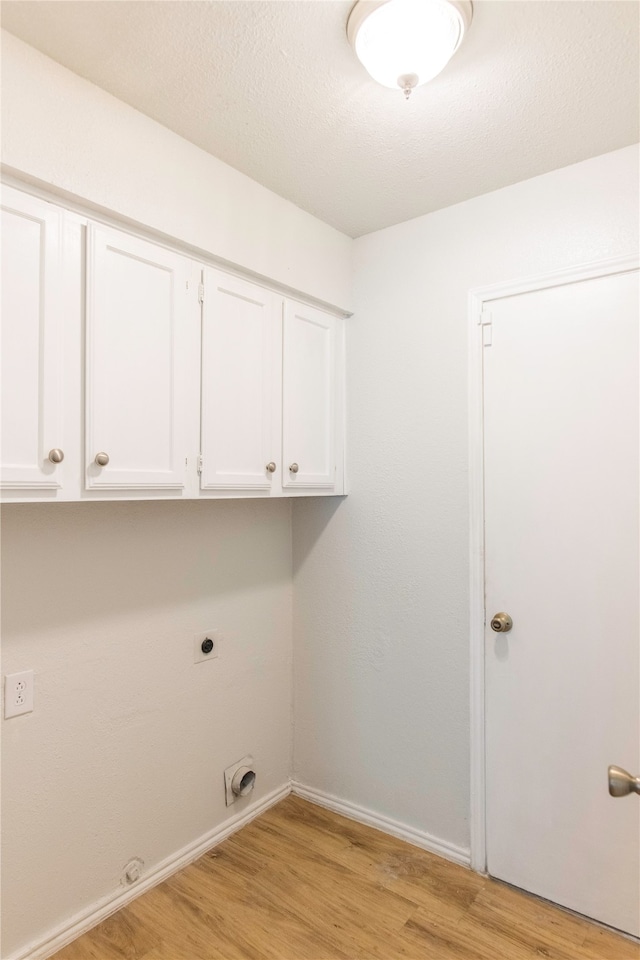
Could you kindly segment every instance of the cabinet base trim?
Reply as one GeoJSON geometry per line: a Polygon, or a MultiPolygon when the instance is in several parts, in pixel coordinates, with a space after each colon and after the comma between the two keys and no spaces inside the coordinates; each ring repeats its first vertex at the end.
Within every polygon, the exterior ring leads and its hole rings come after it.
{"type": "Polygon", "coordinates": [[[0,491],[7,490],[25,490],[32,491],[36,490],[49,491],[54,491],[62,489],[62,485],[57,481],[51,481],[35,480],[31,481],[27,480],[0,480],[0,491]]]}
{"type": "Polygon", "coordinates": [[[108,491],[112,490],[125,491],[154,491],[159,490],[178,491],[185,490],[186,486],[184,483],[143,483],[139,484],[133,483],[91,483],[85,487],[85,491],[108,491]]]}

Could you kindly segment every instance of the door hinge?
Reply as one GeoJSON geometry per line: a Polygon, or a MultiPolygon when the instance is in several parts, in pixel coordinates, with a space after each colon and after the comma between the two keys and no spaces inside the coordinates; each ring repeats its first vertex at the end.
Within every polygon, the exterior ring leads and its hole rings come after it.
{"type": "Polygon", "coordinates": [[[492,317],[490,311],[483,310],[480,316],[480,320],[479,322],[482,328],[482,341],[483,347],[492,346],[492,317]]]}
{"type": "Polygon", "coordinates": [[[197,465],[197,471],[198,475],[201,475],[203,471],[203,457],[201,454],[198,456],[197,465]]]}
{"type": "Polygon", "coordinates": [[[198,301],[201,306],[204,302],[204,285],[203,283],[199,283],[198,288],[198,301]]]}

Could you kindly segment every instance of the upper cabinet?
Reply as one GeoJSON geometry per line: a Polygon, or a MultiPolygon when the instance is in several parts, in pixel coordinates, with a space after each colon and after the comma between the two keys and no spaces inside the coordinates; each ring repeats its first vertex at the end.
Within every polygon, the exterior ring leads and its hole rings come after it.
{"type": "Polygon", "coordinates": [[[202,332],[202,352],[201,487],[202,491],[223,490],[255,490],[269,493],[277,482],[280,470],[279,435],[279,403],[281,315],[281,299],[265,288],[209,268],[204,269],[202,332]]]}
{"type": "Polygon", "coordinates": [[[344,493],[343,362],[344,320],[286,298],[268,287],[200,264],[167,247],[98,223],[7,187],[3,192],[2,329],[2,421],[0,479],[4,500],[67,500],[299,496],[344,493]]]}
{"type": "Polygon", "coordinates": [[[87,241],[86,375],[86,487],[91,490],[143,488],[147,490],[183,489],[186,485],[188,444],[186,400],[188,299],[190,261],[164,248],[102,226],[89,225],[87,241]]]}
{"type": "Polygon", "coordinates": [[[63,245],[63,212],[53,205],[5,187],[2,192],[2,293],[0,338],[2,393],[0,481],[4,489],[36,491],[49,498],[62,488],[66,465],[64,461],[66,445],[63,417],[63,401],[64,363],[62,249],[63,245]]]}
{"type": "Polygon", "coordinates": [[[338,368],[336,353],[336,318],[296,302],[286,301],[284,313],[283,349],[283,484],[285,488],[334,488],[337,481],[336,430],[336,408],[338,368]]]}
{"type": "Polygon", "coordinates": [[[343,492],[342,367],[342,322],[332,315],[279,296],[262,286],[206,267],[203,275],[201,491],[260,491],[269,496],[343,492]]]}

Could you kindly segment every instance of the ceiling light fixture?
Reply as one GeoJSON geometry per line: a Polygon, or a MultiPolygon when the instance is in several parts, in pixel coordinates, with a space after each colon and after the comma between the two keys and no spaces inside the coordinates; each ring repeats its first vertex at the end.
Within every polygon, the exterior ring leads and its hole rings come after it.
{"type": "Polygon", "coordinates": [[[352,9],[347,24],[347,36],[358,58],[374,80],[387,87],[403,89],[407,100],[413,89],[429,81],[442,71],[460,45],[472,18],[472,3],[468,0],[358,0],[352,9]]]}

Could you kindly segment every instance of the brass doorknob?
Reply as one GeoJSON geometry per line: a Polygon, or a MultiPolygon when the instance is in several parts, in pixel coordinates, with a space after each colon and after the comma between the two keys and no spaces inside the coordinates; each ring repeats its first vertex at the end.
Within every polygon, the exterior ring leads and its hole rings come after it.
{"type": "Polygon", "coordinates": [[[512,619],[507,613],[499,612],[493,616],[490,623],[491,629],[495,632],[508,632],[511,630],[513,623],[512,619]]]}
{"type": "Polygon", "coordinates": [[[107,453],[103,452],[99,452],[95,457],[95,463],[99,466],[106,466],[109,462],[109,457],[107,453]]]}
{"type": "Polygon", "coordinates": [[[299,465],[295,462],[290,465],[289,469],[291,473],[296,474],[299,470],[299,465]]]}
{"type": "Polygon", "coordinates": [[[55,464],[61,463],[64,459],[64,452],[59,448],[54,448],[49,452],[48,457],[49,461],[55,464]]]}
{"type": "Polygon", "coordinates": [[[612,764],[608,769],[608,784],[610,796],[619,797],[633,793],[640,794],[640,777],[634,777],[625,770],[612,764]]]}
{"type": "Polygon", "coordinates": [[[274,473],[276,470],[276,464],[274,461],[270,461],[266,466],[266,470],[270,473],[274,473]]]}

